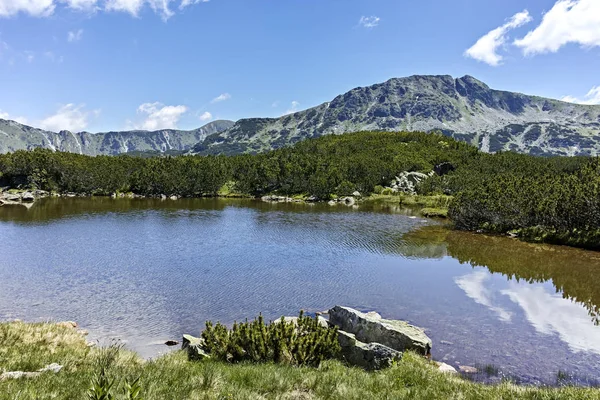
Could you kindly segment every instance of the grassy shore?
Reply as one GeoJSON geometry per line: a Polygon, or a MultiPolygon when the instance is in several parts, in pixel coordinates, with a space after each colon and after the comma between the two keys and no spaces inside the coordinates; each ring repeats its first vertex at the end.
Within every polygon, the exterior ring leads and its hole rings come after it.
{"type": "Polygon", "coordinates": [[[153,399],[374,399],[600,399],[600,390],[574,387],[550,388],[519,387],[508,382],[492,386],[475,383],[439,372],[432,363],[414,354],[407,353],[401,362],[388,370],[371,373],[355,368],[349,368],[336,361],[324,362],[319,369],[293,367],[269,364],[254,365],[250,364],[232,365],[213,361],[189,362],[183,352],[175,352],[152,361],[141,360],[136,354],[119,348],[105,349],[88,347],[85,338],[72,328],[53,324],[29,324],[18,322],[0,323],[0,371],[35,371],[51,363],[57,363],[65,367],[59,373],[47,372],[33,378],[9,379],[0,381],[0,399],[85,399],[91,383],[97,375],[102,359],[115,358],[107,370],[107,377],[116,380],[112,390],[116,399],[125,399],[124,384],[139,378],[142,398],[153,399]]]}

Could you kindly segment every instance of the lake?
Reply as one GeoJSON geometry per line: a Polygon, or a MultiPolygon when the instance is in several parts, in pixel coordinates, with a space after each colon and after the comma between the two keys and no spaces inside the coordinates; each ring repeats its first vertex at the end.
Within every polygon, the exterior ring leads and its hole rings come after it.
{"type": "Polygon", "coordinates": [[[90,340],[118,339],[147,358],[169,351],[162,343],[188,333],[199,335],[206,319],[230,324],[262,313],[268,319],[297,314],[300,308],[312,313],[340,304],[366,311],[376,310],[386,318],[403,319],[425,329],[433,341],[432,358],[454,365],[476,366],[489,372],[475,378],[494,382],[507,377],[521,383],[556,384],[558,375],[579,384],[598,384],[600,372],[600,253],[557,246],[527,244],[507,238],[451,231],[435,221],[417,217],[409,210],[384,204],[355,207],[295,204],[272,204],[251,200],[197,199],[170,200],[93,198],[42,199],[29,209],[21,206],[0,206],[0,318],[32,321],[73,320],[90,332],[90,340]]]}

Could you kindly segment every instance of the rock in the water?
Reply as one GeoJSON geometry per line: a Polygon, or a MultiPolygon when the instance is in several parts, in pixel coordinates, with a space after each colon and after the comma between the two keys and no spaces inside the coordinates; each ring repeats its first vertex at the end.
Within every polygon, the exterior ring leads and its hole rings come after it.
{"type": "Polygon", "coordinates": [[[427,336],[421,328],[411,325],[404,321],[383,319],[373,315],[369,315],[347,307],[336,306],[329,310],[329,322],[337,326],[341,330],[355,335],[357,340],[367,343],[379,343],[398,351],[412,350],[418,353],[426,356],[430,354],[432,343],[431,339],[427,336]]]}
{"type": "Polygon", "coordinates": [[[210,356],[204,349],[204,341],[202,338],[198,338],[184,333],[182,343],[182,350],[187,350],[188,358],[191,361],[197,361],[202,360],[206,358],[210,358],[210,356]]]}
{"type": "Polygon", "coordinates": [[[165,342],[165,345],[168,346],[175,346],[179,344],[179,342],[174,340],[169,340],[165,342]]]}
{"type": "Polygon", "coordinates": [[[24,192],[21,197],[21,200],[24,202],[33,202],[35,201],[35,197],[33,193],[29,192],[24,192]]]}
{"type": "Polygon", "coordinates": [[[402,353],[379,343],[364,343],[356,339],[356,335],[342,331],[338,331],[338,337],[341,348],[341,357],[347,362],[352,365],[361,367],[370,370],[378,370],[390,367],[394,361],[401,361],[402,353]]]}
{"type": "Polygon", "coordinates": [[[478,373],[478,371],[475,367],[467,366],[462,366],[462,365],[458,367],[460,371],[466,374],[474,374],[478,373]]]}
{"type": "Polygon", "coordinates": [[[72,328],[74,329],[78,327],[78,324],[74,321],[65,321],[61,322],[58,322],[57,325],[63,327],[68,328],[72,328]]]}
{"type": "Polygon", "coordinates": [[[438,366],[438,370],[441,372],[451,374],[456,374],[458,373],[456,369],[452,366],[448,364],[442,362],[438,362],[436,363],[438,366]]]}
{"type": "Polygon", "coordinates": [[[21,196],[19,194],[9,193],[5,193],[4,192],[3,197],[6,202],[18,202],[21,200],[21,196]]]}

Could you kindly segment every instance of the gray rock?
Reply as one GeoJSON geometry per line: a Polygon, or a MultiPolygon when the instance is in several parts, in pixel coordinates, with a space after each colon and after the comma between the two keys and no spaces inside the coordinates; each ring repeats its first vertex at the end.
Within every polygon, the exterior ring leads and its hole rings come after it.
{"type": "Polygon", "coordinates": [[[461,365],[459,368],[460,372],[467,374],[477,374],[478,372],[477,368],[470,366],[466,366],[461,365]]]}
{"type": "Polygon", "coordinates": [[[61,371],[63,367],[59,364],[53,363],[39,370],[34,372],[14,371],[10,371],[0,374],[0,382],[6,380],[12,379],[31,378],[37,377],[43,373],[50,372],[57,373],[61,371]]]}
{"type": "Polygon", "coordinates": [[[356,335],[342,331],[338,331],[338,338],[341,348],[341,355],[342,359],[351,365],[361,367],[368,370],[378,370],[390,367],[395,361],[399,361],[402,357],[402,353],[379,343],[364,343],[356,339],[356,335]]]}
{"type": "Polygon", "coordinates": [[[458,374],[457,370],[453,367],[450,365],[443,362],[436,362],[439,371],[444,373],[453,374],[458,374]]]}
{"type": "Polygon", "coordinates": [[[421,328],[411,325],[404,321],[383,319],[378,315],[369,315],[347,307],[337,306],[329,310],[329,322],[343,331],[354,334],[358,340],[368,343],[377,342],[398,351],[412,350],[423,355],[430,355],[432,345],[432,341],[424,332],[421,328]]]}
{"type": "Polygon", "coordinates": [[[198,361],[203,360],[211,356],[205,351],[204,346],[204,341],[202,338],[198,338],[184,333],[182,341],[182,350],[187,350],[188,359],[191,361],[198,361]]]}
{"type": "Polygon", "coordinates": [[[356,191],[352,193],[352,196],[357,197],[361,197],[361,193],[357,191],[356,191]]]}
{"type": "Polygon", "coordinates": [[[3,198],[7,203],[12,202],[17,202],[21,201],[21,196],[20,194],[8,193],[3,193],[3,198]]]}
{"type": "MultiPolygon", "coordinates": [[[[321,326],[326,328],[330,327],[330,325],[327,320],[323,317],[319,315],[317,317],[318,322],[321,326]]],[[[284,318],[284,322],[288,323],[292,322],[295,325],[297,325],[298,317],[292,316],[287,316],[285,317],[284,318]]],[[[279,323],[282,319],[278,319],[273,321],[273,323],[279,323]]]]}

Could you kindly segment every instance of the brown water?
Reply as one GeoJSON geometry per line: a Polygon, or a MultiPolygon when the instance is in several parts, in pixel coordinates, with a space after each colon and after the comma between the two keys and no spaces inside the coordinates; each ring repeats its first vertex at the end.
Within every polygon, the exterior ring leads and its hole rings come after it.
{"type": "Polygon", "coordinates": [[[272,204],[246,200],[178,200],[46,199],[28,209],[20,206],[0,207],[0,319],[49,320],[75,320],[96,339],[116,338],[148,358],[167,351],[162,343],[186,333],[198,334],[207,318],[229,323],[262,313],[269,318],[296,314],[301,308],[313,313],[341,303],[362,310],[378,310],[384,317],[404,319],[424,328],[433,340],[433,358],[455,365],[495,366],[499,371],[490,377],[481,373],[477,379],[498,380],[506,376],[519,382],[556,384],[558,371],[568,374],[574,383],[595,384],[600,376],[600,253],[555,246],[532,245],[505,238],[449,231],[435,222],[413,216],[410,210],[387,206],[333,207],[326,205],[272,204]]]}

